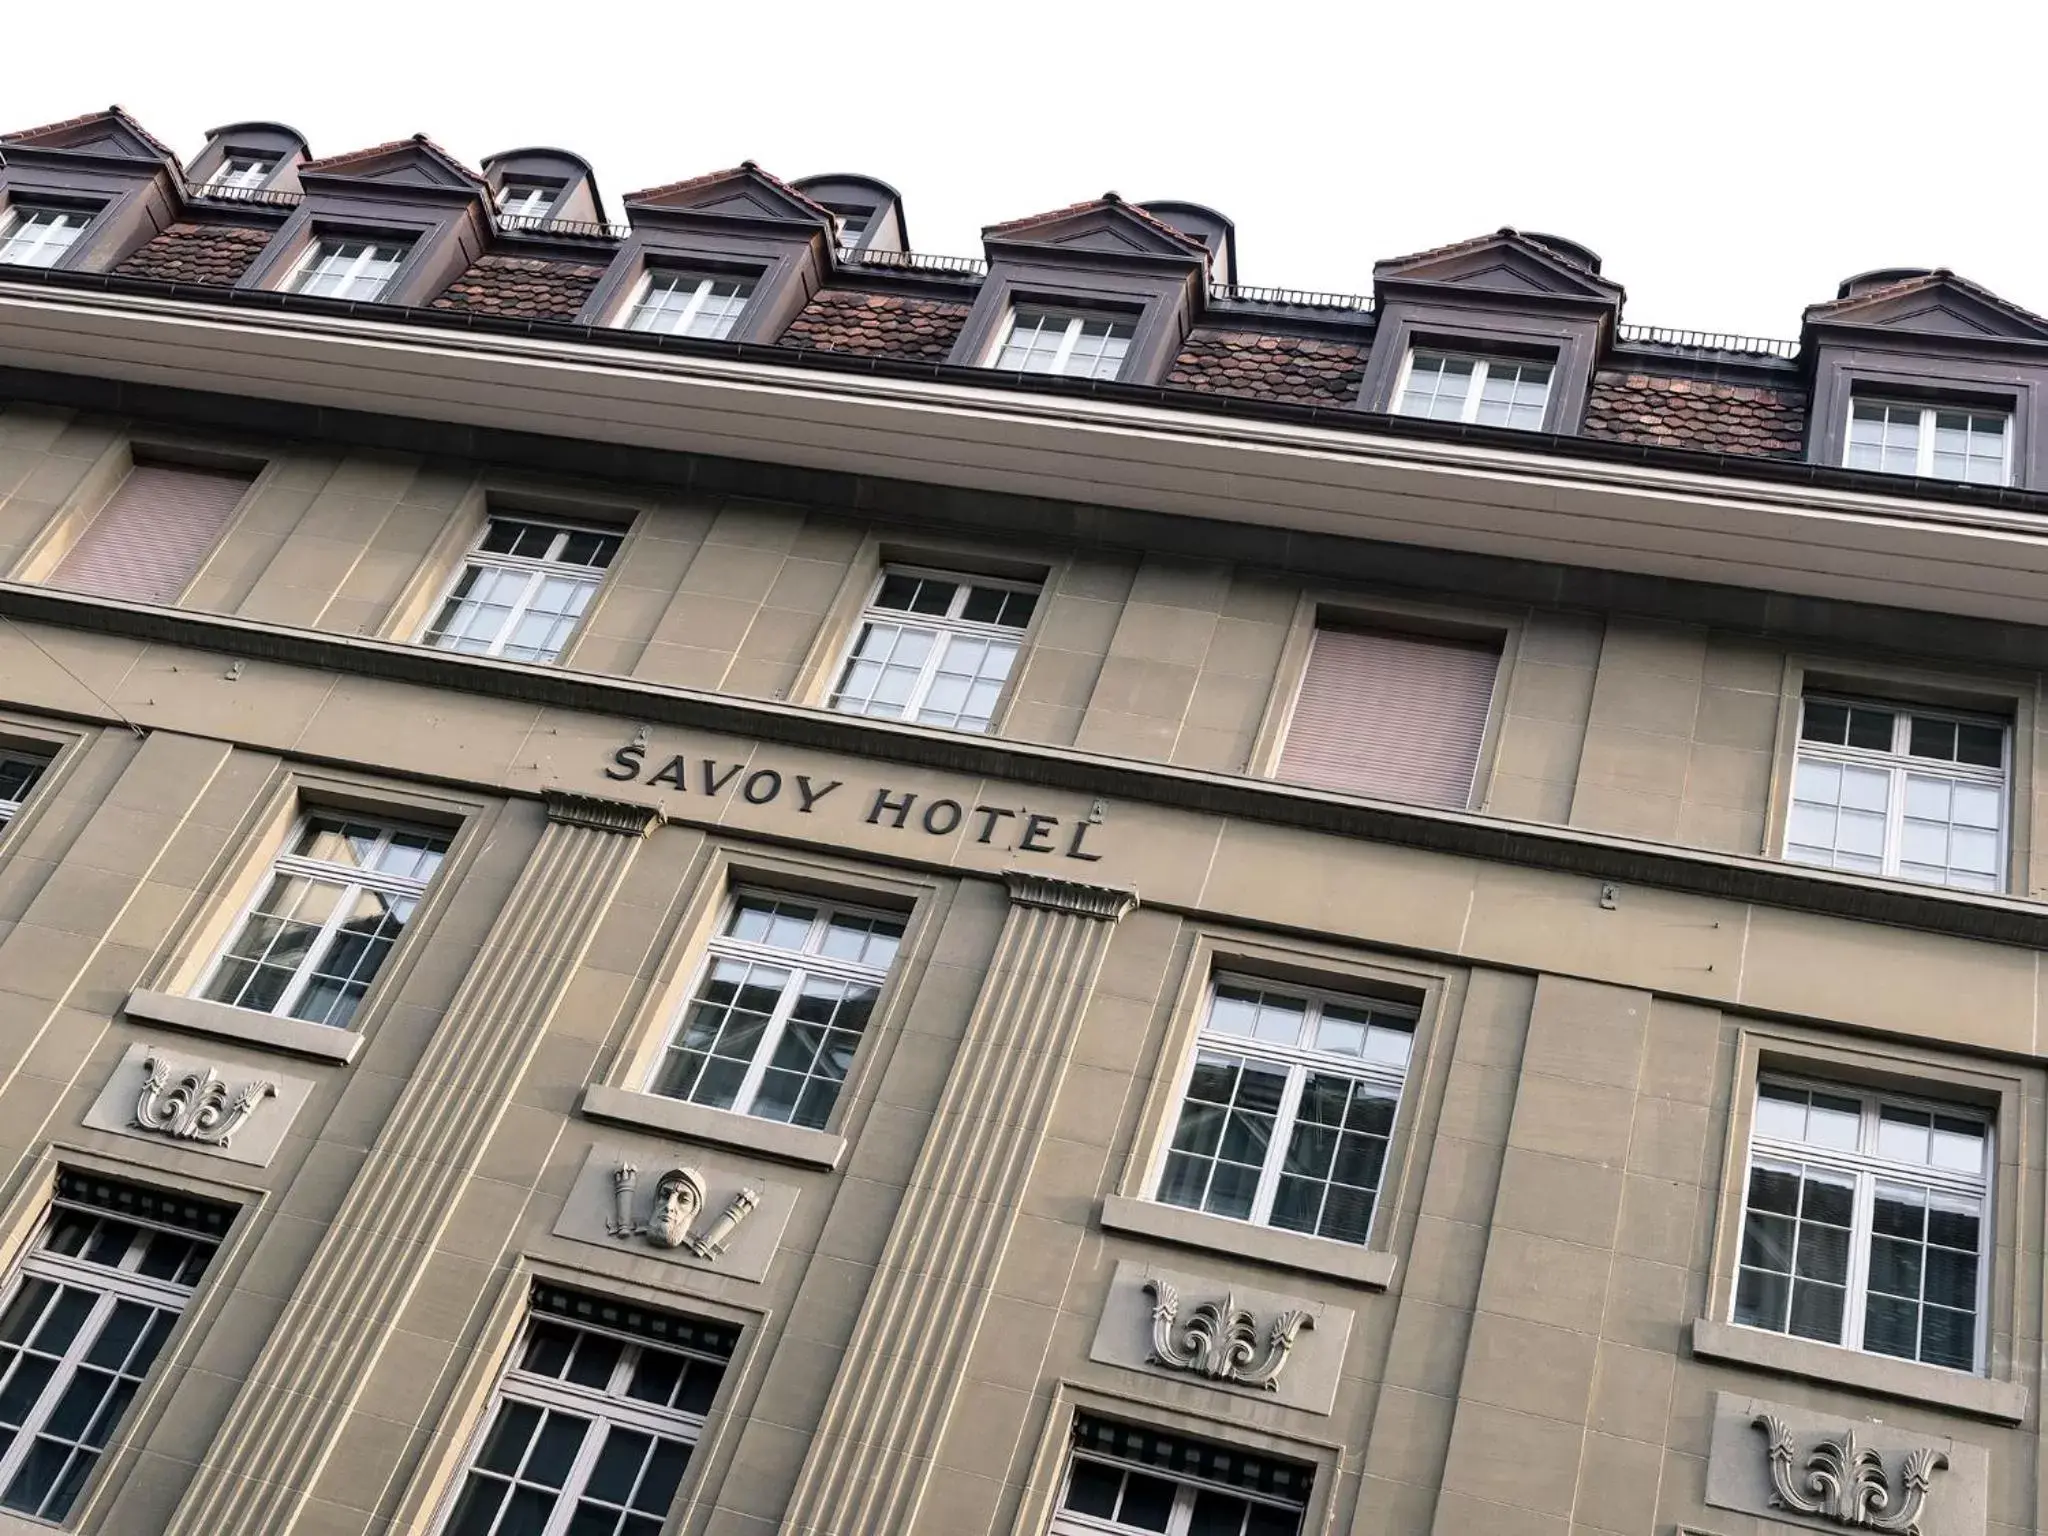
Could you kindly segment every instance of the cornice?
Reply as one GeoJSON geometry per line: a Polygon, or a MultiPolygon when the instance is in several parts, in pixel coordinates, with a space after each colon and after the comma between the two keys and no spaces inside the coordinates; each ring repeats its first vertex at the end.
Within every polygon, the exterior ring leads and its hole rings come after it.
{"type": "Polygon", "coordinates": [[[617,833],[644,838],[664,823],[663,813],[658,808],[555,788],[541,792],[549,820],[596,831],[617,833]]]}
{"type": "Polygon", "coordinates": [[[2048,904],[1917,887],[1750,857],[1708,852],[1535,823],[1319,791],[1269,781],[844,715],[820,709],[444,652],[407,644],[338,635],[169,608],[131,606],[18,583],[0,582],[0,617],[462,693],[598,714],[625,721],[747,736],[774,743],[1192,811],[1536,869],[2036,949],[2048,948],[2048,904]]]}
{"type": "Polygon", "coordinates": [[[1126,888],[1103,886],[1051,877],[1028,871],[1012,870],[1004,874],[1011,901],[1017,905],[1037,907],[1077,916],[1116,922],[1139,905],[1138,892],[1126,888]]]}

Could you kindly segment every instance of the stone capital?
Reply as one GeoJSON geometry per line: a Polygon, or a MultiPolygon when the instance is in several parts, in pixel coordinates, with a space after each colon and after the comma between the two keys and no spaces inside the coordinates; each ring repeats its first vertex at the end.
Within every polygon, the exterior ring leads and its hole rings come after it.
{"type": "Polygon", "coordinates": [[[1067,880],[1026,871],[1012,870],[1004,874],[1012,902],[1019,905],[1040,907],[1113,922],[1125,916],[1139,904],[1138,892],[1126,888],[1102,886],[1067,880]]]}
{"type": "Polygon", "coordinates": [[[549,820],[599,831],[613,832],[643,838],[664,823],[665,818],[659,808],[553,788],[542,791],[549,820]]]}

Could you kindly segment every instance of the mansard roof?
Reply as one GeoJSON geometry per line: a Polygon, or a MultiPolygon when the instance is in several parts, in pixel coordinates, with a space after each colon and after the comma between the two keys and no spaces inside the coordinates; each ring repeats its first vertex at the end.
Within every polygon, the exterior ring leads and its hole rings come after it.
{"type": "Polygon", "coordinates": [[[627,194],[625,201],[628,206],[666,208],[718,216],[832,224],[832,213],[787,182],[763,170],[755,161],[747,160],[738,166],[627,194]]]}
{"type": "Polygon", "coordinates": [[[2048,320],[2005,300],[1991,291],[1945,268],[1907,273],[1890,281],[1867,281],[1892,275],[1884,271],[1844,281],[1839,298],[1807,307],[1803,318],[1807,324],[1851,325],[1969,340],[2048,342],[2048,320]]]}
{"type": "Polygon", "coordinates": [[[1373,270],[1376,286],[1411,283],[1480,290],[1527,297],[1581,299],[1618,305],[1625,293],[1620,284],[1600,276],[1598,256],[1575,242],[1523,233],[1509,226],[1496,231],[1436,248],[1377,262],[1373,270]]]}
{"type": "Polygon", "coordinates": [[[1016,243],[1098,253],[1208,259],[1208,249],[1204,242],[1177,229],[1113,192],[1056,210],[984,227],[982,233],[985,243],[1016,243]]]}
{"type": "Polygon", "coordinates": [[[178,156],[117,104],[105,109],[27,129],[0,135],[0,144],[112,155],[142,159],[160,159],[176,165],[178,156]]]}
{"type": "Polygon", "coordinates": [[[299,168],[302,176],[309,173],[351,177],[375,181],[443,187],[484,187],[484,179],[422,133],[411,137],[305,162],[299,168]]]}

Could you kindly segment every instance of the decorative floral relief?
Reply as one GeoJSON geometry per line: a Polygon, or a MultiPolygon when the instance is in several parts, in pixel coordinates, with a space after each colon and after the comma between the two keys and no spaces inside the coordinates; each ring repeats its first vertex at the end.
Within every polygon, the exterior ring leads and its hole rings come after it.
{"type": "Polygon", "coordinates": [[[1945,1452],[1924,1447],[1907,1453],[1898,1468],[1899,1488],[1894,1490],[1879,1451],[1858,1445],[1853,1426],[1838,1437],[1821,1437],[1803,1459],[1803,1473],[1794,1469],[1797,1452],[1792,1432],[1777,1415],[1762,1412],[1751,1423],[1765,1433],[1774,1506],[1855,1529],[1918,1536],[1934,1472],[1949,1467],[1945,1452]]]}
{"type": "Polygon", "coordinates": [[[1154,1297],[1151,1360],[1158,1365],[1203,1375],[1211,1380],[1272,1391],[1289,1359],[1299,1333],[1315,1326],[1312,1313],[1289,1309],[1275,1316],[1262,1335],[1252,1312],[1237,1305],[1233,1293],[1197,1306],[1182,1319],[1180,1294],[1172,1283],[1155,1278],[1146,1280],[1144,1290],[1154,1297]]]}
{"type": "Polygon", "coordinates": [[[633,1220],[639,1170],[633,1163],[620,1162],[614,1173],[614,1213],[605,1228],[611,1236],[624,1240],[640,1237],[662,1249],[684,1248],[704,1260],[715,1261],[762,1198],[759,1191],[744,1186],[731,1199],[720,1214],[700,1232],[695,1227],[706,1207],[707,1193],[703,1176],[693,1168],[671,1168],[654,1185],[652,1209],[644,1223],[633,1220]]]}
{"type": "Polygon", "coordinates": [[[142,1060],[145,1076],[132,1121],[135,1127],[183,1140],[224,1148],[263,1100],[276,1095],[276,1085],[268,1080],[256,1081],[234,1090],[211,1066],[176,1072],[164,1058],[153,1052],[142,1060]]]}

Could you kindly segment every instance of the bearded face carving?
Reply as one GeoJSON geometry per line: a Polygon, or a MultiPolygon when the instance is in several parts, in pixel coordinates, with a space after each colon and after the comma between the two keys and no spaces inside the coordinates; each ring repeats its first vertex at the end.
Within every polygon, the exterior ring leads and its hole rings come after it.
{"type": "Polygon", "coordinates": [[[655,1246],[667,1249],[679,1248],[686,1242],[706,1199],[705,1185],[700,1175],[693,1169],[671,1169],[655,1185],[653,1208],[645,1225],[645,1237],[655,1246]]]}
{"type": "Polygon", "coordinates": [[[606,1229],[611,1236],[624,1240],[641,1237],[654,1247],[671,1250],[682,1248],[704,1260],[716,1260],[741,1224],[760,1202],[760,1192],[749,1187],[739,1190],[716,1219],[700,1232],[696,1227],[706,1208],[707,1190],[703,1176],[693,1168],[671,1168],[655,1183],[650,1212],[644,1222],[634,1220],[639,1168],[629,1163],[620,1163],[614,1173],[614,1209],[606,1229]]]}

